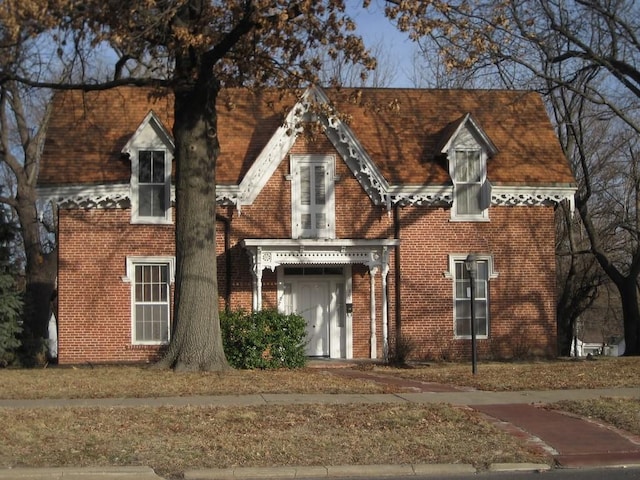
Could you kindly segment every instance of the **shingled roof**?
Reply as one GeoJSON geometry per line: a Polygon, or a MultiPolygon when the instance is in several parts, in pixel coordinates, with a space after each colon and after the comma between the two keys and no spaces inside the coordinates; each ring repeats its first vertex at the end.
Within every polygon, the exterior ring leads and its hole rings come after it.
{"type": "MultiPolygon", "coordinates": [[[[453,126],[469,113],[495,145],[497,152],[489,161],[487,175],[492,184],[540,186],[571,185],[574,179],[548,118],[541,98],[535,92],[492,90],[355,89],[329,89],[324,92],[343,119],[347,117],[349,128],[390,185],[442,185],[451,183],[447,165],[436,149],[453,126]]],[[[39,182],[41,186],[122,183],[130,180],[130,164],[122,158],[121,150],[151,109],[170,132],[173,124],[173,97],[169,93],[133,87],[123,87],[113,90],[85,93],[72,91],[58,92],[53,99],[53,110],[40,169],[39,182]]],[[[255,93],[240,88],[221,91],[218,100],[218,120],[221,154],[218,162],[217,183],[237,186],[299,97],[271,90],[255,93]]]]}

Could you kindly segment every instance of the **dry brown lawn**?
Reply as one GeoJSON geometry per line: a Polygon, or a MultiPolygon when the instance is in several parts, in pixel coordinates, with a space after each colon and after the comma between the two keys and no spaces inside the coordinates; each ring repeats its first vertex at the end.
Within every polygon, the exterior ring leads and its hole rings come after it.
{"type": "MultiPolygon", "coordinates": [[[[268,393],[374,393],[393,392],[395,388],[363,380],[346,379],[331,374],[332,368],[307,368],[298,370],[256,371],[231,371],[225,374],[209,373],[191,373],[175,374],[170,371],[160,371],[138,366],[97,366],[93,367],[53,367],[33,370],[11,369],[0,370],[0,399],[71,398],[144,397],[268,393]]],[[[358,368],[365,368],[376,373],[408,378],[421,381],[451,384],[491,391],[520,390],[540,390],[586,388],[640,387],[640,357],[624,357],[618,358],[598,357],[596,361],[578,360],[567,360],[524,362],[478,362],[478,375],[472,376],[470,364],[450,363],[435,363],[408,368],[393,368],[371,364],[360,364],[358,368]]]]}
{"type": "Polygon", "coordinates": [[[566,359],[550,361],[515,362],[478,362],[477,375],[472,375],[470,364],[436,363],[409,369],[391,369],[384,367],[377,367],[373,370],[383,373],[388,372],[396,376],[422,381],[469,386],[480,390],[495,391],[545,390],[564,389],[640,387],[640,357],[596,357],[596,360],[576,359],[566,359]]]}
{"type": "Polygon", "coordinates": [[[640,435],[640,399],[622,398],[603,398],[583,401],[564,401],[555,403],[550,407],[570,412],[585,417],[598,420],[616,427],[622,430],[632,433],[636,435],[640,435]]]}
{"type": "MultiPolygon", "coordinates": [[[[492,462],[550,462],[549,458],[476,416],[470,410],[443,405],[388,404],[380,405],[310,405],[242,407],[149,407],[22,409],[0,408],[0,421],[3,426],[3,447],[0,451],[0,467],[23,466],[68,466],[149,465],[166,478],[178,478],[185,469],[212,467],[365,464],[400,463],[470,463],[481,468],[492,462]]],[[[330,369],[311,368],[289,371],[233,371],[223,375],[212,373],[177,374],[131,366],[110,367],[52,368],[33,370],[0,370],[0,399],[138,397],[264,393],[379,393],[392,391],[390,387],[368,381],[348,379],[332,374],[330,369]]],[[[381,375],[403,376],[424,381],[450,383],[489,390],[501,390],[640,386],[640,359],[623,358],[592,361],[570,361],[519,363],[480,363],[476,377],[471,375],[469,365],[435,364],[408,369],[392,369],[380,366],[360,366],[381,375]]],[[[590,402],[566,402],[557,406],[584,416],[592,416],[640,435],[638,400],[604,399],[590,402]]]]}
{"type": "Polygon", "coordinates": [[[491,462],[549,462],[542,454],[529,451],[514,439],[473,415],[470,411],[442,405],[350,405],[306,405],[243,407],[75,408],[42,410],[0,409],[0,421],[4,425],[3,447],[0,453],[0,467],[17,466],[68,466],[149,465],[161,476],[176,478],[185,470],[195,468],[222,468],[236,466],[276,466],[411,463],[471,463],[481,468],[491,462]]]}

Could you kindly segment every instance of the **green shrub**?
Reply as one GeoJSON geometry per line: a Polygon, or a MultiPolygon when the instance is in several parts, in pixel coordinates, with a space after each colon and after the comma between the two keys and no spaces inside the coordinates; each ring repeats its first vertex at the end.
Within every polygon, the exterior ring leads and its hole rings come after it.
{"type": "Polygon", "coordinates": [[[289,315],[281,314],[274,310],[264,310],[252,313],[246,313],[241,310],[227,312],[221,312],[220,318],[224,348],[228,361],[235,368],[252,369],[298,368],[306,364],[305,348],[306,322],[304,318],[296,314],[289,315]]]}
{"type": "Polygon", "coordinates": [[[13,277],[5,273],[0,273],[0,366],[6,366],[15,362],[17,358],[16,352],[21,345],[19,340],[19,336],[22,330],[19,324],[22,310],[22,300],[20,294],[15,290],[13,277]]]}

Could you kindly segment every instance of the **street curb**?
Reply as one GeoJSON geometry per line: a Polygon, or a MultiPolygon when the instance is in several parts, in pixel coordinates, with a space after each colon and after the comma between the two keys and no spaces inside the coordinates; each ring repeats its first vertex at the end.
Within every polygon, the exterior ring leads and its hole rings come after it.
{"type": "Polygon", "coordinates": [[[91,479],[114,480],[163,480],[154,471],[152,468],[143,466],[135,466],[113,467],[105,466],[107,467],[61,467],[39,468],[0,468],[0,480],[60,480],[73,479],[78,480],[91,479]]]}
{"type": "Polygon", "coordinates": [[[496,463],[489,466],[488,470],[492,472],[537,472],[548,471],[552,467],[546,464],[528,463],[496,463]]]}
{"type": "MultiPolygon", "coordinates": [[[[403,464],[399,465],[352,465],[304,467],[289,467],[257,468],[251,467],[216,469],[197,469],[184,471],[184,480],[230,480],[267,479],[271,478],[286,479],[317,478],[346,478],[363,477],[367,478],[397,476],[435,476],[473,474],[477,473],[476,468],[469,464],[403,464]]],[[[526,471],[537,472],[549,470],[550,466],[546,464],[535,464],[525,463],[521,464],[509,463],[492,464],[489,469],[496,472],[518,471],[522,472],[526,471]]]]}

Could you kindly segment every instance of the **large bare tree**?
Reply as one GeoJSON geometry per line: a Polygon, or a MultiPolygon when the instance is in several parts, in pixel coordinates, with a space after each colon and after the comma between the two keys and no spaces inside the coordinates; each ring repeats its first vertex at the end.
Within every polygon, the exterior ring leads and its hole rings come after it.
{"type": "Polygon", "coordinates": [[[35,0],[8,0],[0,3],[0,30],[4,44],[21,42],[15,32],[27,29],[29,34],[58,43],[42,47],[63,57],[70,51],[79,52],[77,60],[84,60],[87,53],[106,49],[114,60],[111,79],[84,77],[77,83],[46,81],[30,72],[15,72],[8,68],[0,73],[0,84],[9,81],[41,88],[73,88],[87,91],[127,85],[153,85],[170,90],[174,96],[174,128],[176,175],[176,269],[174,329],[167,355],[158,365],[179,370],[224,370],[228,368],[223,350],[219,328],[215,238],[215,186],[219,141],[217,133],[216,99],[222,86],[249,86],[294,87],[316,82],[321,65],[318,58],[309,58],[308,52],[328,44],[347,61],[373,68],[376,62],[366,51],[361,39],[353,34],[354,24],[345,13],[343,0],[308,1],[242,0],[88,0],[53,0],[45,3],[35,0]]]}
{"type": "Polygon", "coordinates": [[[23,28],[22,24],[10,24],[3,17],[0,21],[0,173],[1,177],[0,198],[1,208],[6,208],[10,218],[17,218],[20,251],[14,254],[14,260],[18,260],[25,277],[24,325],[22,339],[26,361],[31,361],[43,352],[42,338],[46,337],[50,308],[50,300],[54,289],[56,273],[56,260],[55,245],[46,234],[55,226],[55,218],[38,214],[36,186],[39,162],[45,135],[48,116],[47,101],[49,93],[43,90],[38,91],[12,80],[11,76],[18,76],[27,71],[39,76],[45,71],[60,79],[61,69],[56,72],[49,69],[46,59],[39,55],[39,47],[31,36],[31,32],[23,28]]]}
{"type": "Polygon", "coordinates": [[[389,0],[386,14],[403,30],[407,31],[427,49],[435,49],[446,67],[453,70],[470,70],[477,74],[492,73],[506,87],[537,89],[546,95],[555,116],[563,145],[576,170],[580,188],[576,198],[576,205],[589,240],[589,250],[619,291],[622,304],[627,355],[640,355],[640,314],[636,281],[640,270],[640,249],[638,238],[636,177],[638,152],[637,136],[640,130],[640,4],[632,0],[515,0],[467,0],[408,2],[389,0]],[[588,143],[594,118],[615,128],[616,150],[603,156],[603,150],[588,143]],[[584,112],[589,112],[590,124],[582,122],[584,112]],[[601,210],[603,200],[613,201],[601,210]],[[616,242],[610,239],[615,232],[616,242]],[[624,146],[617,142],[624,138],[624,146]]]}

